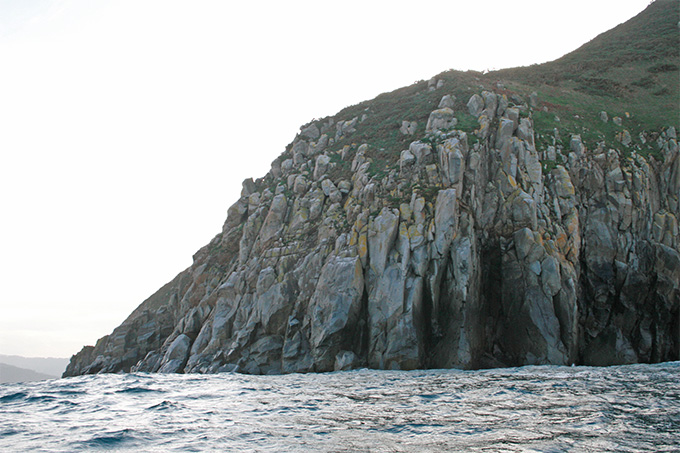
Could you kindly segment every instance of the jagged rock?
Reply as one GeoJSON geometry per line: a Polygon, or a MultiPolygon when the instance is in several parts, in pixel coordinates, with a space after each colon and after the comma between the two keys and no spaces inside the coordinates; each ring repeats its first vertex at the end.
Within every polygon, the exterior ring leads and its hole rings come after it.
{"type": "Polygon", "coordinates": [[[415,163],[416,162],[416,158],[410,150],[405,150],[401,152],[400,159],[399,163],[401,172],[402,170],[403,172],[405,168],[409,167],[415,163]]]}
{"type": "Polygon", "coordinates": [[[366,159],[365,154],[367,150],[367,146],[361,145],[357,151],[354,158],[352,162],[351,168],[352,172],[356,172],[366,163],[366,159]]]}
{"type": "Polygon", "coordinates": [[[282,194],[274,197],[267,215],[259,232],[259,241],[264,244],[265,244],[279,233],[283,225],[283,221],[286,215],[288,206],[286,196],[282,194]]]}
{"type": "Polygon", "coordinates": [[[584,154],[585,150],[585,148],[582,142],[580,135],[574,135],[571,137],[570,144],[570,148],[572,152],[576,153],[577,156],[580,156],[584,154]]]}
{"type": "Polygon", "coordinates": [[[526,141],[532,148],[534,145],[534,136],[533,127],[530,120],[527,118],[522,118],[519,123],[517,127],[517,137],[521,140],[526,141]]]}
{"type": "Polygon", "coordinates": [[[462,141],[456,137],[443,142],[438,148],[439,159],[445,185],[458,185],[462,180],[465,169],[465,156],[463,153],[466,147],[462,141]]]}
{"type": "Polygon", "coordinates": [[[417,141],[411,143],[408,151],[415,157],[417,165],[425,165],[431,162],[430,156],[432,155],[432,149],[430,145],[423,142],[417,141]]]}
{"type": "Polygon", "coordinates": [[[454,116],[454,111],[450,108],[442,108],[432,112],[429,117],[426,128],[426,131],[433,131],[444,130],[449,129],[453,127],[457,124],[457,120],[454,116]]]}
{"type": "MultiPolygon", "coordinates": [[[[310,341],[316,365],[318,371],[331,371],[335,369],[335,359],[344,347],[351,346],[352,341],[358,340],[355,330],[358,324],[361,309],[364,286],[363,272],[359,258],[332,258],[327,262],[322,271],[313,296],[310,301],[310,341]]],[[[346,360],[341,362],[341,369],[350,364],[346,360]]]]}
{"type": "Polygon", "coordinates": [[[319,155],[316,160],[313,176],[316,181],[320,180],[322,176],[326,175],[330,161],[330,157],[326,155],[319,155]]]}
{"type": "Polygon", "coordinates": [[[439,191],[436,202],[435,207],[434,227],[435,231],[434,246],[433,250],[441,257],[445,256],[448,251],[456,229],[457,221],[457,205],[458,197],[455,189],[447,189],[439,191]]]}
{"type": "Polygon", "coordinates": [[[383,208],[379,215],[369,223],[368,234],[368,247],[370,259],[370,268],[378,275],[384,272],[387,260],[387,256],[397,236],[399,215],[388,208],[383,208]]]}
{"type": "Polygon", "coordinates": [[[349,370],[355,368],[357,364],[357,356],[351,351],[341,351],[336,357],[334,368],[335,371],[340,371],[349,370]]]}
{"type": "Polygon", "coordinates": [[[542,262],[540,267],[541,269],[541,277],[544,294],[549,297],[555,296],[561,290],[561,279],[558,262],[553,256],[547,256],[542,262]]]}
{"type": "MultiPolygon", "coordinates": [[[[590,139],[603,123],[576,129],[554,117],[553,106],[546,102],[539,113],[537,94],[515,93],[510,79],[499,93],[487,89],[471,96],[466,108],[480,123],[474,134],[456,130],[452,96],[444,96],[429,119],[426,133],[401,118],[421,118],[431,108],[434,94],[421,89],[400,91],[348,110],[357,116],[316,121],[305,126],[264,178],[244,180],[240,198],[230,207],[221,232],[194,255],[192,265],[144,302],[113,332],[73,357],[65,375],[121,371],[286,373],[343,370],[361,367],[398,369],[454,367],[465,368],[577,363],[591,365],[678,360],[680,319],[680,155],[675,127],[641,133],[631,119],[628,134],[620,127],[620,143],[608,137],[590,139]],[[408,106],[386,119],[379,116],[385,100],[410,92],[408,106]],[[561,140],[558,128],[533,128],[554,118],[564,135],[576,131],[584,133],[561,140]],[[403,133],[413,135],[407,150],[398,125],[403,133]]],[[[489,83],[471,74],[467,86],[451,87],[453,78],[433,79],[427,86],[459,92],[489,83]]],[[[573,113],[590,118],[569,104],[562,115],[573,113]]]]}
{"type": "Polygon", "coordinates": [[[535,108],[539,107],[538,106],[538,95],[536,92],[532,92],[530,95],[529,102],[530,107],[535,108]]]}
{"type": "Polygon", "coordinates": [[[520,116],[520,112],[519,108],[515,107],[505,107],[503,116],[508,119],[512,120],[514,130],[516,130],[519,125],[520,116]]]}
{"type": "Polygon", "coordinates": [[[354,117],[353,119],[344,121],[339,121],[336,125],[336,131],[335,140],[337,141],[345,136],[356,132],[356,126],[359,121],[359,117],[354,117]]]}
{"type": "Polygon", "coordinates": [[[487,116],[490,120],[491,119],[495,118],[498,107],[498,98],[496,94],[488,91],[483,91],[482,96],[484,100],[484,109],[482,114],[487,116]]]}
{"type": "Polygon", "coordinates": [[[400,128],[400,132],[405,135],[414,135],[417,129],[417,122],[402,121],[401,127],[400,128]]]}
{"type": "Polygon", "coordinates": [[[299,195],[304,195],[308,189],[309,185],[307,180],[304,175],[297,175],[294,180],[293,189],[294,192],[299,195]]]}
{"type": "Polygon", "coordinates": [[[453,110],[454,109],[455,101],[455,96],[450,95],[446,95],[442,97],[438,106],[438,109],[448,108],[453,110]]]}
{"type": "Polygon", "coordinates": [[[632,142],[632,138],[630,132],[627,130],[623,130],[625,131],[622,131],[619,137],[620,142],[625,146],[629,146],[632,142]]]}
{"type": "Polygon", "coordinates": [[[473,94],[470,98],[467,104],[469,114],[475,117],[479,117],[484,109],[484,101],[482,97],[477,94],[473,94]]]}
{"type": "Polygon", "coordinates": [[[302,136],[312,140],[316,139],[320,137],[320,132],[318,126],[314,123],[312,123],[312,124],[302,129],[301,130],[301,134],[302,136]]]}
{"type": "Polygon", "coordinates": [[[430,91],[434,91],[435,89],[439,89],[443,87],[444,83],[444,81],[440,79],[438,80],[435,78],[433,78],[428,81],[428,90],[430,91]]]}
{"type": "Polygon", "coordinates": [[[480,127],[477,132],[478,137],[482,139],[486,139],[490,136],[491,132],[490,127],[491,121],[487,115],[483,114],[478,119],[480,127]]]}
{"type": "Polygon", "coordinates": [[[507,119],[503,118],[505,119],[501,119],[496,136],[496,149],[502,149],[509,144],[514,132],[515,128],[513,121],[511,119],[507,119]]]}
{"type": "Polygon", "coordinates": [[[322,190],[325,195],[330,199],[331,203],[338,203],[342,201],[342,194],[340,190],[334,185],[332,181],[328,179],[324,179],[322,182],[322,190]]]}
{"type": "Polygon", "coordinates": [[[352,190],[352,186],[351,182],[346,180],[343,180],[339,182],[338,187],[339,191],[344,194],[348,193],[352,190]]]}
{"type": "Polygon", "coordinates": [[[163,358],[159,372],[162,373],[175,373],[181,370],[186,363],[191,345],[191,340],[186,334],[180,334],[171,344],[163,358]]]}

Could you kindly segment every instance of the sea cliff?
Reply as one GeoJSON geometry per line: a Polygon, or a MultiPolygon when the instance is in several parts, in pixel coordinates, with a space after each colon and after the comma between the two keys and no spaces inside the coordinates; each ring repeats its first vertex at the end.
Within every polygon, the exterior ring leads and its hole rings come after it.
{"type": "Polygon", "coordinates": [[[562,59],[545,65],[487,74],[450,71],[306,124],[263,178],[244,180],[240,198],[229,208],[222,232],[195,254],[193,264],[138,307],[116,330],[74,356],[64,375],[127,371],[210,373],[232,371],[256,374],[329,371],[365,367],[385,369],[496,367],[535,364],[570,364],[601,365],[678,360],[680,347],[680,259],[679,244],[680,160],[677,139],[678,53],[676,16],[677,2],[658,0],[640,15],[562,59]],[[675,39],[676,46],[635,59],[623,48],[608,64],[592,56],[594,50],[653,21],[661,21],[648,39],[675,39]],[[576,75],[568,76],[561,68],[571,68],[576,75]]]}

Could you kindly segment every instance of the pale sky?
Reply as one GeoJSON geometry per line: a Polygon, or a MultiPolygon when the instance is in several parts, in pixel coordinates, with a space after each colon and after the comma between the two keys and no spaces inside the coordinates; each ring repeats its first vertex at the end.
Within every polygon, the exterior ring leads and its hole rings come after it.
{"type": "Polygon", "coordinates": [[[305,122],[450,69],[496,69],[552,61],[643,10],[650,0],[378,1],[318,1],[117,0],[0,0],[0,354],[68,357],[112,331],[140,303],[190,264],[194,253],[220,231],[229,206],[238,199],[243,178],[263,176],[305,122]]]}

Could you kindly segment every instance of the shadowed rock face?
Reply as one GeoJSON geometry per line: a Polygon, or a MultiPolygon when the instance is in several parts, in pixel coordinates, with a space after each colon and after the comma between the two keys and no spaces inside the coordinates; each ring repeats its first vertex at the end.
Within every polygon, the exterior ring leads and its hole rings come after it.
{"type": "Polygon", "coordinates": [[[408,123],[407,132],[397,130],[404,118],[394,118],[394,133],[413,141],[403,148],[379,154],[390,162],[379,172],[369,143],[333,148],[334,144],[360,133],[369,114],[348,118],[333,118],[304,125],[300,133],[263,179],[244,181],[241,198],[230,208],[222,232],[195,254],[193,264],[142,304],[119,328],[74,356],[64,375],[126,371],[211,373],[236,370],[248,373],[316,372],[355,368],[408,369],[427,367],[472,368],[537,364],[570,364],[603,365],[680,359],[680,264],[678,218],[680,194],[680,161],[675,128],[669,127],[652,135],[661,159],[646,158],[632,150],[629,140],[589,148],[576,134],[543,148],[535,142],[533,114],[540,104],[534,93],[526,98],[485,90],[457,100],[436,82],[423,86],[423,93],[441,93],[424,121],[408,123]],[[475,132],[457,130],[457,107],[478,122],[475,132]]]}

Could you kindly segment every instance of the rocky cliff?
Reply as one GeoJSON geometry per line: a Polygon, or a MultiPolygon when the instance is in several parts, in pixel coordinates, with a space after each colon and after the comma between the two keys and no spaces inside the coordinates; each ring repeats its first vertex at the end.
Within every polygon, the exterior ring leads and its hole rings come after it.
{"type": "Polygon", "coordinates": [[[488,74],[451,71],[306,124],[262,179],[245,179],[240,199],[230,208],[222,232],[195,254],[193,264],[141,305],[109,335],[73,356],[65,375],[120,371],[285,373],[341,370],[359,367],[406,369],[426,367],[474,368],[534,364],[608,364],[678,360],[680,347],[680,258],[679,245],[680,159],[675,128],[678,124],[678,87],[677,2],[657,0],[644,13],[555,63],[488,74]],[[636,43],[662,39],[675,44],[634,58],[618,52],[608,64],[580,67],[573,77],[555,69],[579,64],[578,55],[630,35],[652,21],[661,22],[636,43]]]}

